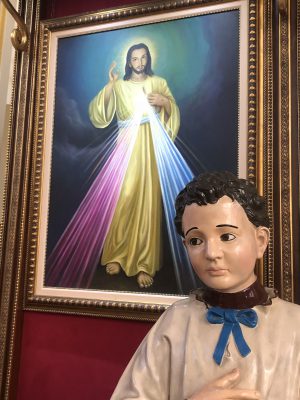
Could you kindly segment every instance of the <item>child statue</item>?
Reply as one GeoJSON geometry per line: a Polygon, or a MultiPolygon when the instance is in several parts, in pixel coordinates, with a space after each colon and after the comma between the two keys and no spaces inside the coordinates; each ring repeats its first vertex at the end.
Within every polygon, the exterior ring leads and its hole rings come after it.
{"type": "Polygon", "coordinates": [[[269,240],[268,219],[263,198],[258,195],[254,185],[227,172],[202,174],[187,185],[177,197],[175,224],[186,248],[192,265],[204,286],[192,292],[190,296],[175,303],[166,310],[142,342],[126,369],[112,397],[113,400],[137,399],[150,400],[216,400],[235,399],[300,400],[300,306],[278,299],[274,290],[262,287],[255,274],[255,262],[263,256],[269,240]]]}

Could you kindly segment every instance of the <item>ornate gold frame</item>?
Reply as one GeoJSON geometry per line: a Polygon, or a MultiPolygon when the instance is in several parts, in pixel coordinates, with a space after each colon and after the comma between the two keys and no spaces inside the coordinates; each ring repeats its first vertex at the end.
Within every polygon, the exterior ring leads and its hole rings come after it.
{"type": "MultiPolygon", "coordinates": [[[[154,320],[172,302],[176,300],[176,296],[149,296],[138,294],[134,296],[126,293],[108,294],[103,292],[98,294],[99,298],[92,297],[81,290],[73,294],[70,289],[66,290],[45,290],[40,288],[40,276],[38,266],[39,225],[44,211],[47,207],[42,207],[42,181],[45,176],[44,167],[47,151],[47,146],[45,136],[47,121],[45,110],[51,107],[47,102],[49,98],[51,75],[49,71],[49,53],[53,58],[52,37],[68,29],[75,29],[77,35],[81,33],[80,27],[86,28],[92,26],[92,32],[96,23],[98,25],[113,20],[115,24],[116,12],[119,20],[125,22],[125,27],[141,23],[133,18],[137,17],[147,17],[146,23],[158,22],[176,18],[166,13],[173,11],[180,11],[179,17],[186,17],[189,10],[192,16],[200,10],[195,6],[166,4],[163,11],[161,5],[154,4],[148,7],[146,15],[144,7],[124,9],[107,13],[103,12],[47,21],[41,24],[39,40],[38,77],[36,89],[35,116],[33,142],[34,153],[32,167],[32,183],[29,207],[29,228],[27,256],[28,278],[26,302],[26,309],[40,309],[46,311],[52,311],[56,310],[65,312],[86,313],[114,317],[119,317],[154,320]],[[66,292],[69,296],[65,297],[66,292]]],[[[255,179],[256,173],[256,131],[255,126],[257,101],[256,84],[257,75],[256,66],[257,59],[256,54],[256,19],[247,20],[247,2],[220,2],[221,10],[225,7],[229,10],[242,3],[245,11],[243,23],[245,27],[249,26],[249,81],[248,94],[251,105],[245,113],[249,120],[248,173],[251,179],[255,179]]],[[[256,2],[251,0],[248,12],[252,16],[256,14],[256,2]]],[[[216,8],[205,10],[208,14],[216,8]]],[[[215,1],[212,7],[216,7],[215,1]]],[[[206,2],[206,6],[211,2],[206,2]]]]}
{"type": "MultiPolygon", "coordinates": [[[[41,298],[34,295],[34,266],[35,249],[38,245],[37,230],[38,207],[42,153],[43,121],[33,117],[38,115],[37,90],[39,86],[34,78],[38,69],[38,60],[44,61],[46,54],[37,55],[38,43],[43,29],[68,28],[71,24],[100,23],[105,21],[129,19],[139,15],[164,13],[171,10],[189,8],[208,3],[201,0],[175,2],[161,1],[49,21],[45,24],[39,22],[39,0],[20,1],[22,15],[31,34],[28,51],[22,54],[16,54],[14,81],[14,101],[10,120],[9,147],[7,158],[7,176],[3,204],[5,211],[0,227],[0,282],[1,286],[0,317],[0,398],[7,399],[13,395],[15,384],[13,370],[17,365],[19,341],[22,330],[22,311],[31,310],[140,319],[155,320],[165,307],[153,305],[145,308],[143,305],[49,297],[41,298]]],[[[294,0],[279,3],[269,0],[249,0],[249,113],[248,117],[249,139],[248,176],[258,185],[260,192],[266,196],[269,214],[271,218],[271,241],[264,262],[264,268],[260,267],[259,276],[266,285],[278,287],[282,298],[291,301],[295,300],[295,288],[294,273],[297,267],[294,246],[297,239],[294,235],[295,223],[299,222],[299,199],[294,195],[295,172],[291,167],[292,158],[299,165],[299,146],[295,155],[291,146],[291,136],[297,133],[291,129],[291,59],[296,60],[299,85],[299,23],[300,7],[297,1],[297,54],[291,52],[291,38],[290,34],[291,6],[296,4],[294,0]]],[[[297,99],[298,123],[299,128],[299,93],[297,99]]],[[[299,174],[296,179],[299,188],[299,174]]]]}

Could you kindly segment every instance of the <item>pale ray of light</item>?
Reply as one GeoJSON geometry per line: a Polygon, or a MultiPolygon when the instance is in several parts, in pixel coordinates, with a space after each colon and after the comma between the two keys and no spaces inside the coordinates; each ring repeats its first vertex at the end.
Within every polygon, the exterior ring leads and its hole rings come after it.
{"type": "Polygon", "coordinates": [[[100,256],[109,227],[111,223],[120,193],[123,181],[137,136],[142,115],[141,109],[132,118],[123,124],[116,141],[115,146],[111,152],[111,145],[107,145],[110,153],[103,167],[100,171],[56,245],[47,260],[46,269],[46,277],[45,282],[46,286],[75,287],[85,288],[89,286],[96,267],[100,260],[100,256]]]}
{"type": "Polygon", "coordinates": [[[86,172],[90,171],[88,178],[87,176],[87,180],[90,184],[94,180],[99,171],[103,168],[106,161],[108,157],[112,152],[116,145],[117,137],[119,131],[118,127],[116,127],[105,140],[101,144],[97,146],[89,152],[89,158],[87,164],[82,168],[86,172]]]}
{"type": "Polygon", "coordinates": [[[167,133],[158,117],[153,111],[150,106],[148,111],[149,115],[152,135],[160,182],[163,201],[166,217],[167,228],[170,242],[177,283],[180,291],[184,293],[195,287],[196,283],[195,276],[184,247],[180,238],[176,231],[174,223],[175,209],[174,205],[177,194],[184,188],[186,184],[192,180],[193,174],[189,167],[167,133]]]}
{"type": "Polygon", "coordinates": [[[177,147],[179,151],[183,151],[186,155],[189,161],[189,163],[195,171],[200,171],[204,172],[208,170],[208,167],[202,163],[202,162],[194,153],[191,149],[182,138],[178,137],[177,137],[175,142],[177,147]]]}

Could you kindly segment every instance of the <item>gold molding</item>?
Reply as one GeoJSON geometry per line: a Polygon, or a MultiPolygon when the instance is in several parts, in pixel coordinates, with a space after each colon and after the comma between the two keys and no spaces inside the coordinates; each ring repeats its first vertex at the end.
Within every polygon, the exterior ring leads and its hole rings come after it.
{"type": "Polygon", "coordinates": [[[279,152],[280,178],[279,210],[280,212],[280,247],[281,253],[280,257],[281,271],[281,295],[284,300],[290,301],[294,301],[293,266],[293,259],[291,250],[293,241],[292,228],[292,221],[291,208],[292,204],[291,169],[291,117],[290,98],[291,94],[290,89],[290,37],[289,32],[290,16],[288,12],[279,14],[279,69],[280,73],[279,86],[279,152]]]}
{"type": "Polygon", "coordinates": [[[263,160],[262,164],[263,172],[263,182],[262,186],[264,195],[266,199],[267,208],[270,221],[270,242],[265,257],[264,284],[270,287],[274,287],[274,219],[273,215],[274,209],[274,194],[273,190],[274,184],[273,174],[274,160],[273,150],[274,142],[274,128],[273,115],[274,111],[273,98],[274,94],[273,85],[274,76],[273,75],[273,45],[272,16],[274,12],[272,1],[268,0],[269,1],[259,2],[260,12],[260,30],[261,42],[259,60],[261,68],[261,89],[263,92],[260,97],[261,99],[259,111],[261,113],[260,117],[262,125],[263,160]]]}
{"type": "Polygon", "coordinates": [[[248,105],[249,103],[248,112],[248,179],[254,183],[257,176],[257,156],[256,152],[257,144],[257,73],[257,28],[256,30],[257,22],[257,18],[256,1],[249,1],[249,42],[248,53],[249,61],[248,72],[249,76],[248,81],[248,105]]]}
{"type": "Polygon", "coordinates": [[[2,2],[4,6],[14,19],[16,22],[18,26],[12,31],[11,36],[11,41],[14,47],[17,51],[26,51],[28,47],[29,39],[29,32],[22,18],[18,13],[10,2],[9,0],[2,0],[2,2]]]}
{"type": "MultiPolygon", "coordinates": [[[[33,47],[33,53],[25,52],[21,58],[16,51],[14,60],[13,77],[12,105],[9,120],[8,138],[7,171],[5,179],[3,206],[5,210],[4,215],[0,223],[0,351],[0,398],[4,400],[11,399],[16,386],[20,339],[22,320],[22,310],[24,271],[23,248],[19,243],[23,243],[27,220],[25,215],[26,211],[24,207],[26,201],[28,188],[25,181],[28,179],[29,149],[31,145],[30,136],[31,127],[32,99],[31,89],[35,74],[35,69],[30,69],[31,61],[30,56],[35,57],[35,50],[33,47]]],[[[39,13],[39,0],[26,0],[25,20],[28,25],[32,26],[37,30],[37,21],[39,13]]],[[[25,5],[25,0],[20,0],[21,7],[25,5]]]]}
{"type": "Polygon", "coordinates": [[[288,9],[288,0],[278,0],[278,5],[279,13],[282,15],[287,15],[288,9]]]}
{"type": "Polygon", "coordinates": [[[4,32],[5,19],[6,15],[6,10],[4,6],[0,2],[0,64],[1,62],[2,54],[3,50],[4,32]]]}

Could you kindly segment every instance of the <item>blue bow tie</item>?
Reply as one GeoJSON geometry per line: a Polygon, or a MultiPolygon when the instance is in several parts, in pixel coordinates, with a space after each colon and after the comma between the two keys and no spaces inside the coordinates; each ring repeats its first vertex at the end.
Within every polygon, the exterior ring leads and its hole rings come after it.
{"type": "Polygon", "coordinates": [[[258,318],[256,312],[252,309],[240,310],[228,309],[224,309],[220,307],[213,307],[208,310],[206,317],[208,321],[213,324],[223,324],[222,330],[217,344],[214,352],[213,357],[216,363],[220,365],[222,360],[227,343],[231,332],[232,332],[234,338],[238,349],[240,353],[243,357],[247,356],[251,351],[244,338],[240,325],[240,323],[253,329],[257,324],[258,318]]]}

